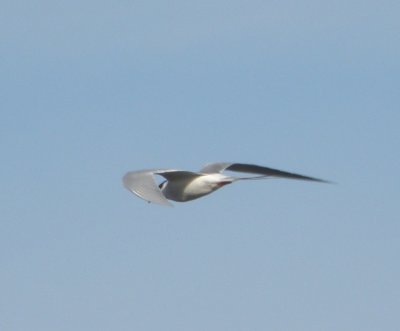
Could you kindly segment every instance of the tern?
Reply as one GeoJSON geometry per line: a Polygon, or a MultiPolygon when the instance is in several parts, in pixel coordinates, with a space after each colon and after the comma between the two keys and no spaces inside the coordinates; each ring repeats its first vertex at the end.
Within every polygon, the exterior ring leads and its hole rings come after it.
{"type": "Polygon", "coordinates": [[[258,165],[239,163],[220,162],[205,165],[199,172],[195,172],[171,169],[149,169],[127,172],[122,180],[124,187],[139,197],[149,202],[169,206],[173,206],[169,200],[180,202],[190,201],[209,194],[228,184],[242,180],[252,180],[269,178],[274,177],[329,183],[328,181],[316,178],[279,170],[258,165]],[[233,176],[223,173],[225,171],[238,172],[252,174],[242,177],[233,176]],[[159,184],[155,180],[156,175],[163,177],[164,181],[159,184]]]}

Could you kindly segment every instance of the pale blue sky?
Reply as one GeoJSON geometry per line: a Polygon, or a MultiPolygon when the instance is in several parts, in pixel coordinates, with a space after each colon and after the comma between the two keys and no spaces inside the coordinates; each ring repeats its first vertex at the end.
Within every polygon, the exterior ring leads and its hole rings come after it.
{"type": "Polygon", "coordinates": [[[400,170],[400,3],[396,1],[188,1],[24,1],[4,0],[0,12],[0,145],[2,154],[0,203],[0,330],[5,331],[101,331],[105,330],[178,331],[300,330],[305,331],[400,330],[400,219],[399,214],[400,170]],[[250,162],[336,181],[336,186],[284,180],[248,182],[229,186],[205,198],[171,208],[149,205],[122,188],[121,177],[126,171],[144,168],[167,167],[195,170],[210,161],[250,162]]]}

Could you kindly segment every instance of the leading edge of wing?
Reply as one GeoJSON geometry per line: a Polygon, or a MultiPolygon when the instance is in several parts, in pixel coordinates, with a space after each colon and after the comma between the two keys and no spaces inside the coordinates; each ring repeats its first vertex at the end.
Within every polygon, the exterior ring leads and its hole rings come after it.
{"type": "Polygon", "coordinates": [[[232,163],[234,164],[229,165],[225,170],[257,174],[267,176],[284,178],[301,180],[305,180],[325,183],[329,183],[328,181],[313,177],[303,175],[271,168],[257,165],[237,163],[232,163]]]}
{"type": "Polygon", "coordinates": [[[278,177],[283,178],[303,180],[314,181],[316,182],[331,183],[328,181],[316,178],[295,173],[289,172],[267,167],[257,165],[240,163],[218,162],[220,163],[211,163],[204,166],[201,170],[201,172],[210,173],[228,171],[247,173],[260,175],[265,176],[278,177]]]}

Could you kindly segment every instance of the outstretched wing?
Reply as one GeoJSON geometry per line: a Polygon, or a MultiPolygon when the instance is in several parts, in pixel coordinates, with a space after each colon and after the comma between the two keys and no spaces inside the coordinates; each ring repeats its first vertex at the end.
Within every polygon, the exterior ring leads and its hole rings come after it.
{"type": "Polygon", "coordinates": [[[155,175],[159,175],[163,177],[168,181],[172,181],[177,182],[181,181],[186,182],[190,181],[202,175],[202,174],[193,172],[167,169],[148,169],[144,170],[128,172],[122,179],[125,187],[130,191],[139,197],[149,202],[155,203],[163,205],[172,206],[168,199],[164,195],[155,179],[155,175]]]}
{"type": "Polygon", "coordinates": [[[203,166],[200,171],[202,173],[210,174],[213,173],[219,173],[223,172],[226,168],[232,165],[233,163],[224,162],[220,162],[218,163],[210,163],[203,166]]]}
{"type": "Polygon", "coordinates": [[[164,196],[155,180],[155,175],[157,174],[161,175],[165,172],[166,174],[170,170],[150,169],[147,170],[134,171],[126,173],[122,180],[124,187],[139,197],[149,202],[155,203],[168,206],[173,206],[164,196]]]}
{"type": "Polygon", "coordinates": [[[225,171],[243,172],[244,173],[255,174],[263,176],[267,176],[285,178],[293,179],[306,180],[320,182],[328,182],[321,179],[302,175],[290,172],[283,171],[267,167],[249,164],[237,163],[219,162],[221,163],[213,163],[205,165],[200,171],[202,173],[219,173],[225,171]]]}

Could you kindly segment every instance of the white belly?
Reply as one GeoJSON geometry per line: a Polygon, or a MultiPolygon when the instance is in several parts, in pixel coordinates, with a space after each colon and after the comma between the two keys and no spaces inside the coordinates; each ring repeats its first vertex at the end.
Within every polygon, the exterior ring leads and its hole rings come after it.
{"type": "Polygon", "coordinates": [[[231,178],[220,174],[211,174],[197,177],[190,181],[184,180],[179,180],[169,181],[165,187],[162,191],[166,198],[171,200],[183,202],[193,200],[201,197],[205,195],[209,194],[218,189],[222,186],[221,181],[225,184],[232,182],[231,178]]]}

